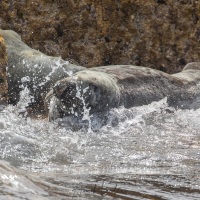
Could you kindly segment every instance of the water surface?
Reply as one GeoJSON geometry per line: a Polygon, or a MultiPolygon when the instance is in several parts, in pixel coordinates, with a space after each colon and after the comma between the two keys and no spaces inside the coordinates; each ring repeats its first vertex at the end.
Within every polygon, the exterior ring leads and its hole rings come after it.
{"type": "Polygon", "coordinates": [[[162,200],[167,199],[194,200],[200,199],[200,134],[199,130],[200,126],[200,110],[176,110],[167,106],[165,98],[163,100],[144,106],[129,109],[121,108],[111,110],[110,115],[110,122],[99,130],[94,132],[86,130],[72,131],[56,122],[47,122],[47,120],[39,120],[23,117],[19,115],[16,107],[10,106],[0,112],[0,199],[81,199],[157,199],[162,200]]]}

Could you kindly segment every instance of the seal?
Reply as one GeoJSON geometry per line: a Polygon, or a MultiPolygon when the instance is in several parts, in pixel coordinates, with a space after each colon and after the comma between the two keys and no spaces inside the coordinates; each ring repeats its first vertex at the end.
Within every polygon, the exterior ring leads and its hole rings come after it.
{"type": "Polygon", "coordinates": [[[170,75],[163,72],[148,68],[139,66],[125,65],[105,66],[88,69],[75,65],[63,60],[59,57],[48,56],[36,50],[32,49],[24,43],[16,32],[9,30],[0,30],[0,34],[4,38],[7,50],[8,64],[7,75],[8,73],[8,94],[9,102],[15,104],[19,102],[22,91],[28,94],[30,98],[29,105],[33,106],[35,112],[40,112],[44,110],[44,101],[48,109],[50,121],[60,118],[68,118],[72,125],[75,121],[80,124],[86,120],[87,122],[100,116],[100,120],[106,123],[106,116],[110,109],[121,106],[128,108],[135,106],[139,106],[148,104],[154,101],[158,101],[166,97],[170,106],[185,108],[200,108],[200,63],[190,63],[184,68],[182,72],[176,74],[170,75]]]}
{"type": "Polygon", "coordinates": [[[30,99],[29,105],[33,107],[35,111],[44,111],[44,100],[46,95],[50,89],[57,81],[67,77],[76,72],[85,69],[84,67],[78,66],[71,64],[67,61],[62,60],[60,57],[56,57],[48,56],[39,51],[33,49],[28,46],[22,41],[20,36],[15,32],[11,30],[0,30],[0,35],[2,35],[5,41],[7,51],[8,65],[7,70],[8,78],[7,76],[8,86],[8,97],[9,103],[15,104],[19,102],[20,96],[20,92],[25,89],[29,93],[30,99]]]}
{"type": "Polygon", "coordinates": [[[176,74],[170,75],[163,72],[148,68],[139,66],[124,65],[106,66],[93,68],[77,72],[73,76],[65,78],[57,82],[50,93],[47,95],[46,100],[50,102],[49,121],[59,118],[68,117],[73,117],[75,119],[83,119],[86,111],[88,111],[88,116],[92,116],[96,115],[105,116],[105,114],[109,109],[121,106],[128,108],[136,106],[146,105],[154,101],[158,101],[166,97],[170,106],[182,108],[196,108],[200,107],[200,103],[197,101],[200,96],[200,63],[194,63],[186,66],[182,72],[176,74]]]}

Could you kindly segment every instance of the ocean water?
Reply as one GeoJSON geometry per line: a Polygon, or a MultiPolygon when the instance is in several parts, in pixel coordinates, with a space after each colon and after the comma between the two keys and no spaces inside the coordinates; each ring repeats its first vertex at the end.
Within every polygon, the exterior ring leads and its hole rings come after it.
{"type": "Polygon", "coordinates": [[[45,119],[39,120],[20,115],[18,111],[23,109],[23,104],[18,104],[19,107],[9,106],[0,111],[0,200],[13,199],[40,200],[56,199],[57,200],[72,199],[147,199],[162,200],[166,199],[195,200],[200,200],[200,110],[181,110],[168,107],[165,99],[158,102],[154,102],[148,105],[127,109],[122,107],[111,110],[108,124],[95,131],[85,129],[73,131],[63,126],[57,122],[49,122],[45,119]]]}

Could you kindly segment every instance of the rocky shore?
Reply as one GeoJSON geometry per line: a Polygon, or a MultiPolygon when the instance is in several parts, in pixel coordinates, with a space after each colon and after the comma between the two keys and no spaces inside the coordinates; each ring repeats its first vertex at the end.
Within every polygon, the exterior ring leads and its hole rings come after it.
{"type": "Polygon", "coordinates": [[[6,104],[7,100],[8,85],[7,84],[7,76],[6,71],[7,61],[6,48],[3,37],[0,34],[0,104],[6,104]]]}
{"type": "Polygon", "coordinates": [[[63,59],[69,59],[77,62],[79,65],[88,67],[118,64],[124,64],[139,65],[154,68],[171,73],[179,72],[187,63],[199,61],[200,53],[199,49],[200,33],[200,2],[195,0],[188,1],[184,0],[177,1],[171,0],[114,0],[98,0],[94,1],[90,0],[74,1],[68,0],[26,0],[13,1],[2,0],[0,4],[0,29],[12,29],[17,32],[22,36],[22,40],[34,49],[37,49],[48,55],[59,56],[61,55],[63,59]]]}

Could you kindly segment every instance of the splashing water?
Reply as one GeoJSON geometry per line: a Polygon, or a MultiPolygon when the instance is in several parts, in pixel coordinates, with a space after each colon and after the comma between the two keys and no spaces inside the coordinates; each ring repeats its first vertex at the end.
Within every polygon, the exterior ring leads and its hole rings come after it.
{"type": "MultiPolygon", "coordinates": [[[[42,192],[34,193],[38,198],[57,199],[68,198],[85,199],[127,199],[187,199],[196,200],[200,198],[200,137],[199,130],[200,124],[199,120],[200,114],[200,110],[176,110],[167,106],[166,99],[144,106],[129,109],[121,108],[112,109],[110,112],[110,122],[98,131],[89,133],[82,130],[76,132],[60,127],[57,122],[50,123],[45,120],[35,120],[28,118],[24,118],[13,112],[13,106],[9,106],[0,112],[0,158],[9,162],[14,166],[24,171],[19,172],[34,183],[24,183],[25,179],[14,179],[21,182],[29,187],[24,194],[29,194],[31,190],[36,191],[34,184],[35,182],[42,192]],[[30,177],[33,172],[36,180],[30,177]],[[48,191],[44,188],[50,188],[48,191]]],[[[21,196],[18,192],[10,187],[3,190],[1,185],[2,191],[8,191],[14,196],[21,196]]],[[[11,176],[17,175],[16,172],[12,172],[11,176]]],[[[33,193],[26,198],[30,200],[33,193]]],[[[6,175],[4,171],[4,173],[8,178],[11,172],[6,175]]]]}
{"type": "Polygon", "coordinates": [[[84,94],[86,94],[87,90],[88,92],[89,87],[84,88],[82,92],[81,89],[81,87],[80,89],[76,83],[76,97],[81,100],[81,101],[83,105],[83,114],[82,112],[83,116],[82,118],[83,122],[85,120],[87,120],[89,124],[88,127],[88,133],[91,133],[92,132],[91,125],[91,119],[92,115],[89,114],[89,113],[91,109],[90,106],[88,109],[86,103],[85,104],[84,94]]]}
{"type": "MultiPolygon", "coordinates": [[[[87,131],[81,130],[74,132],[61,126],[56,122],[48,122],[45,120],[36,120],[29,118],[24,118],[15,111],[24,112],[29,103],[33,100],[27,87],[30,78],[25,76],[22,80],[22,90],[20,94],[20,100],[16,107],[10,105],[0,112],[0,160],[0,181],[2,184],[0,186],[0,199],[5,199],[11,194],[13,198],[20,199],[25,198],[29,200],[36,199],[119,199],[181,199],[194,200],[200,199],[200,138],[199,127],[200,109],[196,110],[178,110],[168,107],[166,98],[158,102],[154,102],[148,105],[127,109],[123,107],[112,109],[109,114],[109,120],[107,124],[94,133],[91,128],[91,116],[89,114],[90,108],[88,108],[84,100],[84,95],[88,90],[88,88],[82,91],[77,85],[77,89],[76,97],[82,101],[84,107],[82,120],[88,120],[89,128],[87,131]],[[9,162],[11,166],[3,162],[5,161],[9,162]]],[[[43,83],[46,83],[50,77],[48,75],[43,83]]]]}
{"type": "Polygon", "coordinates": [[[34,102],[34,98],[30,93],[30,91],[27,86],[27,83],[30,82],[30,78],[28,77],[23,77],[21,80],[22,84],[20,88],[23,89],[20,92],[20,97],[19,101],[16,106],[18,114],[19,113],[23,113],[25,117],[26,115],[27,117],[27,112],[26,110],[29,105],[34,102]]]}
{"type": "MultiPolygon", "coordinates": [[[[37,85],[40,86],[40,87],[45,85],[47,82],[51,80],[51,76],[55,73],[57,73],[57,71],[60,67],[66,75],[71,76],[72,76],[73,72],[72,74],[72,71],[67,71],[65,67],[63,66],[65,65],[69,65],[69,63],[70,62],[66,61],[63,63],[61,63],[61,56],[55,63],[55,65],[51,65],[51,67],[50,65],[51,71],[45,78],[42,82],[37,85]]],[[[38,65],[35,65],[35,67],[38,67],[38,65]]]]}

